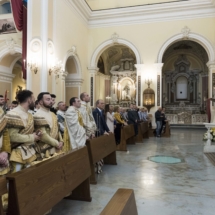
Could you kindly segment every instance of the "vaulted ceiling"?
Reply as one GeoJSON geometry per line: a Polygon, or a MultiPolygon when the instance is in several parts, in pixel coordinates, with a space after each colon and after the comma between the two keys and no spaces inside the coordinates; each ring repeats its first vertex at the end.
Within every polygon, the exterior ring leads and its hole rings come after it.
{"type": "Polygon", "coordinates": [[[200,18],[211,17],[215,17],[215,0],[64,0],[71,6],[74,12],[78,14],[88,27],[92,28],[101,27],[121,25],[136,24],[154,22],[159,22],[166,21],[191,19],[200,18]]]}

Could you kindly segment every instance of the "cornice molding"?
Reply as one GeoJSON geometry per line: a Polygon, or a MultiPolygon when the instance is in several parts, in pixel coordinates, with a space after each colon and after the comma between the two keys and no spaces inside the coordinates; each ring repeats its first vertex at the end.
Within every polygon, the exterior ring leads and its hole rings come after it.
{"type": "Polygon", "coordinates": [[[91,11],[90,9],[84,0],[65,0],[80,16],[82,20],[86,23],[89,28],[93,28],[113,26],[124,25],[139,24],[144,23],[157,22],[177,20],[181,20],[198,18],[215,17],[215,5],[214,0],[194,0],[175,2],[164,4],[145,5],[141,6],[120,8],[116,9],[111,9],[95,11],[91,11]]]}

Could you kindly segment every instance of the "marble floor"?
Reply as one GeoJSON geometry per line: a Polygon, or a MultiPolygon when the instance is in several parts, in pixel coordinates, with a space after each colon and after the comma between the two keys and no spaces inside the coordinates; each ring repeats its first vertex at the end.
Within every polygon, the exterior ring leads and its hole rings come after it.
{"type": "Polygon", "coordinates": [[[117,166],[111,166],[107,165],[103,167],[103,173],[98,176],[98,185],[91,185],[91,190],[92,202],[81,202],[77,201],[63,200],[53,208],[51,215],[98,215],[109,201],[118,188],[130,188],[134,190],[139,215],[215,215],[215,168],[203,153],[203,149],[202,134],[206,131],[201,129],[172,129],[172,134],[170,138],[157,138],[153,137],[135,145],[128,145],[128,152],[117,152],[117,166]],[[177,157],[183,159],[183,162],[178,164],[163,164],[151,162],[147,158],[154,155],[164,155],[177,157]]]}

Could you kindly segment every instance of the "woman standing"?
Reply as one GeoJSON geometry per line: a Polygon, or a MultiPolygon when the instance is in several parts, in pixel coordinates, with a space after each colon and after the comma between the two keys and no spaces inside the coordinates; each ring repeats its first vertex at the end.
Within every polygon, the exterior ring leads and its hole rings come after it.
{"type": "Polygon", "coordinates": [[[121,138],[121,127],[126,124],[124,120],[122,118],[119,112],[119,106],[115,106],[114,111],[115,112],[114,117],[116,121],[116,128],[114,130],[115,140],[117,145],[120,144],[121,138]]]}
{"type": "Polygon", "coordinates": [[[112,116],[113,108],[113,107],[108,104],[106,104],[105,107],[106,121],[108,127],[111,132],[114,133],[114,117],[112,116]]]}

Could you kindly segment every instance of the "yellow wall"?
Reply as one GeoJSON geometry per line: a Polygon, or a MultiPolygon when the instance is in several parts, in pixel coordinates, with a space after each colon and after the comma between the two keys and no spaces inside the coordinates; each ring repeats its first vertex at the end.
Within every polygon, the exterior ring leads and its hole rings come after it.
{"type": "Polygon", "coordinates": [[[12,87],[11,83],[7,83],[7,82],[0,81],[0,95],[3,95],[4,97],[6,89],[8,91],[9,91],[7,96],[8,96],[9,101],[7,102],[10,103],[11,101],[11,93],[10,93],[12,89],[12,87]]]}
{"type": "Polygon", "coordinates": [[[69,104],[69,100],[73,97],[78,97],[78,87],[66,87],[66,101],[65,101],[68,106],[69,104]]]}

